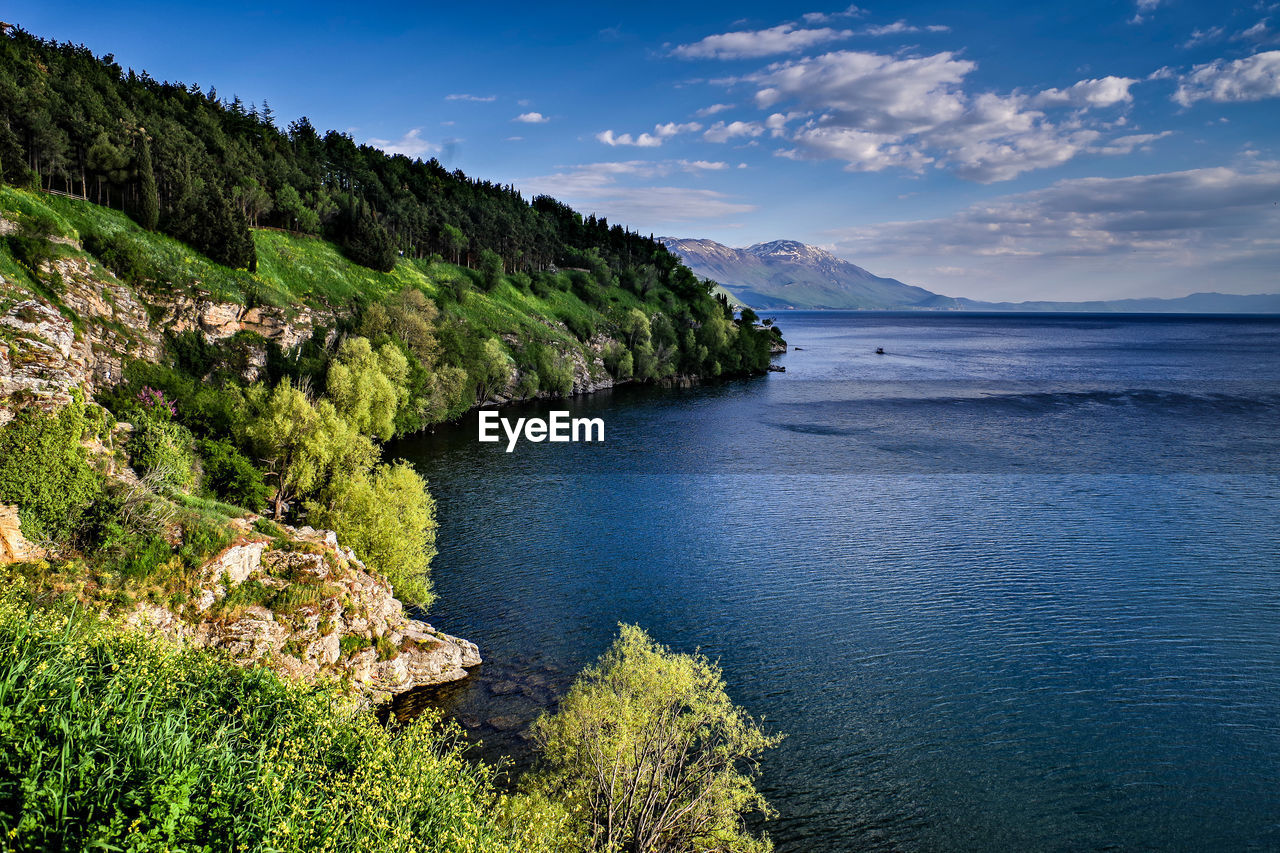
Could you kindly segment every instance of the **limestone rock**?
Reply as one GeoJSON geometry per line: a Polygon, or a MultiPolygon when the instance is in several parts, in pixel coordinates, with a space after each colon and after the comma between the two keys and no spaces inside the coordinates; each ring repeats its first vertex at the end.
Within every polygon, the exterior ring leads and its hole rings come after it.
{"type": "Polygon", "coordinates": [[[44,557],[43,550],[26,539],[21,530],[18,510],[16,506],[0,504],[0,564],[34,561],[44,557]]]}
{"type": "Polygon", "coordinates": [[[425,622],[408,618],[386,580],[367,571],[331,531],[281,526],[289,540],[284,549],[252,532],[251,520],[239,525],[246,537],[209,561],[200,572],[200,587],[181,616],[153,605],[140,605],[128,619],[132,625],[200,646],[224,649],[239,663],[265,662],[288,676],[310,681],[327,674],[342,677],[374,697],[465,678],[468,669],[482,663],[478,648],[471,642],[439,632],[425,622]],[[257,602],[235,606],[225,601],[238,587],[251,580],[260,585],[257,602]],[[352,651],[343,655],[343,638],[351,638],[352,651]]]}

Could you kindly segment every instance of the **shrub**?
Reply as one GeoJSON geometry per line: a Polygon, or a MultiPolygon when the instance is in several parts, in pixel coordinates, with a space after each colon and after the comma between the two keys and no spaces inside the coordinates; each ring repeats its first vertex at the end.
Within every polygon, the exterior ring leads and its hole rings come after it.
{"type": "Polygon", "coordinates": [[[106,234],[91,232],[83,238],[84,248],[120,279],[132,285],[140,285],[154,278],[156,273],[143,248],[138,242],[123,234],[106,234]]]}
{"type": "Polygon", "coordinates": [[[136,419],[133,432],[125,446],[133,468],[142,476],[152,478],[157,484],[175,489],[189,489],[195,481],[195,459],[192,436],[186,428],[159,415],[144,413],[136,419]]]}
{"type": "Polygon", "coordinates": [[[743,825],[743,815],[750,812],[771,813],[752,783],[759,755],[781,739],[766,735],[755,721],[729,700],[719,668],[699,655],[677,654],[653,642],[641,628],[623,625],[618,639],[599,661],[580,675],[554,715],[545,714],[534,724],[534,739],[543,752],[544,766],[528,783],[534,790],[563,799],[575,815],[581,815],[591,851],[764,851],[772,848],[767,839],[755,836],[743,825]]]}
{"type": "Polygon", "coordinates": [[[23,532],[33,539],[65,540],[76,529],[84,512],[101,492],[101,479],[89,466],[84,448],[80,444],[85,431],[85,408],[81,400],[77,399],[53,415],[29,408],[20,411],[10,423],[0,428],[0,502],[18,505],[23,532]]]}
{"type": "Polygon", "coordinates": [[[204,474],[204,486],[219,498],[237,506],[258,512],[264,509],[271,492],[270,488],[266,485],[262,474],[245,455],[229,442],[224,440],[203,440],[198,443],[204,474]]]}

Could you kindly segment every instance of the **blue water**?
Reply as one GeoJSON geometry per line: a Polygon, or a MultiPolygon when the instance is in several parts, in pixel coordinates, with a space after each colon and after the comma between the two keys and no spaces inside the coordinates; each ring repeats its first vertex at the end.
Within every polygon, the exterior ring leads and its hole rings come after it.
{"type": "MultiPolygon", "coordinates": [[[[488,662],[474,678],[435,697],[484,740],[490,753],[529,754],[521,729],[609,644],[619,621],[636,622],[677,651],[701,650],[721,662],[733,698],[788,738],[765,758],[761,787],[780,815],[765,825],[780,850],[1280,850],[1280,321],[1221,318],[785,312],[777,317],[795,350],[780,359],[787,373],[684,390],[626,389],[572,402],[574,411],[606,419],[604,445],[521,444],[513,454],[475,440],[475,419],[392,448],[417,464],[440,503],[434,624],[477,641],[488,662]]],[[[562,402],[507,409],[508,417],[566,407],[562,402]]]]}

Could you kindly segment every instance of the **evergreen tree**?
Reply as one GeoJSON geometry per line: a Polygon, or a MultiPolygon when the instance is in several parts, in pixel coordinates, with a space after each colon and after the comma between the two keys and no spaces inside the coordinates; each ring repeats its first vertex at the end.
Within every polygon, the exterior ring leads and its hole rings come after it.
{"type": "Polygon", "coordinates": [[[150,143],[144,133],[141,139],[138,161],[139,187],[137,220],[147,231],[153,231],[157,228],[159,220],[159,204],[158,191],[152,161],[150,143]]]}

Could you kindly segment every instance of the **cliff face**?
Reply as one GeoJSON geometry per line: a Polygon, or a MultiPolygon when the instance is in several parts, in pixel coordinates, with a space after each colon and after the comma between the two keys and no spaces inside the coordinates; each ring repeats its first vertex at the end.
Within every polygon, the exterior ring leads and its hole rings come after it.
{"type": "Polygon", "coordinates": [[[334,532],[281,526],[285,536],[272,538],[254,531],[252,516],[235,522],[242,533],[236,542],[202,567],[187,601],[178,605],[139,604],[125,619],[131,625],[205,648],[225,649],[240,664],[264,663],[285,674],[308,681],[323,677],[345,679],[368,694],[391,694],[465,678],[468,669],[482,663],[474,643],[439,632],[428,623],[408,617],[386,581],[370,573],[348,548],[341,547],[334,532]]]}
{"type": "MultiPolygon", "coordinates": [[[[11,419],[13,408],[33,404],[52,409],[69,402],[71,389],[80,388],[90,395],[121,380],[125,362],[131,359],[156,360],[162,353],[164,333],[199,332],[206,342],[224,341],[242,333],[251,333],[261,340],[250,344],[246,379],[253,380],[266,361],[266,342],[274,342],[286,351],[309,339],[317,327],[331,326],[334,316],[303,306],[288,310],[266,307],[251,307],[182,295],[147,294],[145,299],[103,267],[83,257],[59,257],[42,269],[58,283],[60,307],[48,298],[0,277],[0,425],[11,419]]],[[[0,218],[0,234],[14,227],[0,218]]]]}

